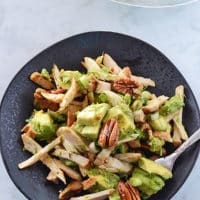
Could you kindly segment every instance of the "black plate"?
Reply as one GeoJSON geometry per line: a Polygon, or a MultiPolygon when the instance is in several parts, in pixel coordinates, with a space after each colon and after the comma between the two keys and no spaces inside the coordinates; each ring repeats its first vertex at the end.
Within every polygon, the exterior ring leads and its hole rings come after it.
{"type": "MultiPolygon", "coordinates": [[[[54,63],[67,69],[78,70],[83,70],[79,63],[84,56],[88,56],[95,57],[99,55],[103,52],[107,52],[113,56],[121,66],[130,65],[134,74],[140,75],[151,78],[156,81],[156,88],[152,90],[157,94],[164,94],[170,96],[174,94],[175,87],[180,84],[185,85],[186,101],[186,105],[184,109],[183,120],[187,130],[190,136],[200,125],[200,116],[198,107],[193,94],[189,86],[183,77],[173,64],[160,52],[150,45],[138,39],[128,36],[116,33],[108,32],[91,32],[74,36],[64,40],[50,47],[35,57],[23,67],[13,80],[9,86],[2,101],[0,115],[1,151],[6,168],[12,180],[23,194],[31,200],[48,200],[57,199],[58,191],[64,186],[60,185],[56,186],[46,181],[46,177],[48,173],[47,168],[40,163],[38,163],[27,169],[20,171],[17,166],[20,162],[30,157],[30,154],[22,151],[23,146],[20,137],[20,129],[23,127],[25,119],[29,117],[32,111],[33,93],[36,86],[29,80],[29,75],[35,71],[39,71],[44,67],[50,69],[54,63]]],[[[150,199],[154,200],[168,200],[174,195],[187,178],[195,163],[200,147],[196,144],[186,152],[178,159],[173,172],[175,177],[172,180],[168,181],[165,188],[155,196],[150,199]]]]}

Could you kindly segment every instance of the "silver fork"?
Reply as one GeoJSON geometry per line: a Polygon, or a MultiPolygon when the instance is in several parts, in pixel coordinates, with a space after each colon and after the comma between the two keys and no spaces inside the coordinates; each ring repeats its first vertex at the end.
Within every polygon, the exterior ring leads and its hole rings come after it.
{"type": "Polygon", "coordinates": [[[193,136],[190,136],[188,140],[187,140],[178,148],[177,148],[175,152],[174,152],[170,155],[163,158],[161,158],[154,161],[166,167],[171,170],[172,170],[175,162],[178,157],[189,147],[194,143],[198,141],[200,138],[200,128],[191,135],[193,136]]]}

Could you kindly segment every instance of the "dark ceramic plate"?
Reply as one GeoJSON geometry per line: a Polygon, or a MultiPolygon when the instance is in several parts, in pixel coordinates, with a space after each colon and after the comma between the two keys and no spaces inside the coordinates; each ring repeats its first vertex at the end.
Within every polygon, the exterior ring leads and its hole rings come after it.
{"type": "MultiPolygon", "coordinates": [[[[31,200],[48,200],[57,199],[58,191],[64,186],[60,185],[56,186],[46,181],[46,177],[48,173],[48,169],[40,163],[38,163],[27,169],[20,171],[17,166],[20,162],[30,157],[29,153],[22,151],[23,146],[20,137],[20,129],[23,127],[25,119],[29,117],[33,109],[32,105],[33,101],[33,92],[36,87],[29,79],[29,75],[35,71],[39,71],[44,67],[50,69],[54,63],[67,69],[78,70],[82,71],[83,69],[79,64],[84,56],[88,56],[95,57],[99,55],[103,52],[107,52],[113,56],[121,66],[130,65],[134,74],[140,75],[151,78],[156,81],[156,88],[152,89],[156,94],[164,94],[170,96],[174,94],[175,87],[180,84],[185,85],[186,101],[186,105],[184,109],[183,121],[190,136],[200,125],[200,117],[198,107],[193,94],[189,86],[183,77],[173,64],[160,52],[150,45],[142,41],[132,37],[116,33],[108,32],[90,32],[71,37],[60,42],[43,51],[24,66],[15,77],[9,86],[6,92],[1,105],[0,116],[1,151],[6,168],[12,180],[23,194],[31,200]]],[[[155,196],[150,199],[154,200],[169,200],[177,191],[187,178],[195,163],[199,149],[197,143],[186,152],[178,159],[173,172],[175,177],[172,180],[168,181],[165,188],[155,196]]]]}

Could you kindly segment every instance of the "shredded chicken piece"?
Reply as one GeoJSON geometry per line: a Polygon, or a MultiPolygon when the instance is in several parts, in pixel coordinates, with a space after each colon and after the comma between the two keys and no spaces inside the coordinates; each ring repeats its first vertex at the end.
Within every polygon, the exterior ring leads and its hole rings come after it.
{"type": "Polygon", "coordinates": [[[28,167],[32,165],[38,161],[45,156],[46,152],[47,153],[57,145],[61,142],[61,137],[57,137],[57,138],[47,145],[41,149],[35,154],[27,160],[23,162],[18,165],[19,169],[22,169],[28,167]]]}
{"type": "Polygon", "coordinates": [[[169,132],[165,131],[154,131],[153,134],[155,136],[166,141],[171,143],[172,142],[172,138],[169,132]]]}
{"type": "Polygon", "coordinates": [[[66,127],[62,127],[57,130],[57,135],[61,136],[62,135],[64,136],[66,140],[74,146],[78,151],[83,153],[89,151],[89,148],[84,141],[72,128],[66,127]]]}
{"type": "Polygon", "coordinates": [[[54,160],[57,166],[65,173],[67,174],[65,175],[67,175],[71,178],[75,180],[81,180],[81,175],[77,172],[69,167],[68,167],[65,165],[60,161],[55,159],[56,160],[54,160]]]}
{"type": "Polygon", "coordinates": [[[52,102],[57,103],[61,103],[63,101],[64,95],[65,94],[56,94],[45,92],[41,92],[41,95],[46,99],[52,102]]]}
{"type": "Polygon", "coordinates": [[[136,110],[134,113],[134,120],[135,122],[139,122],[144,123],[145,121],[145,115],[143,111],[141,110],[136,110]]]}
{"type": "Polygon", "coordinates": [[[157,98],[151,99],[153,100],[148,101],[147,105],[142,108],[143,112],[145,113],[149,113],[157,111],[168,99],[170,97],[167,97],[163,95],[161,96],[160,96],[157,98]]]}
{"type": "Polygon", "coordinates": [[[103,93],[105,91],[110,91],[111,89],[111,83],[110,83],[103,81],[97,81],[97,84],[96,91],[94,92],[99,93],[103,93]]]}
{"type": "Polygon", "coordinates": [[[83,190],[87,190],[94,186],[96,183],[96,178],[95,177],[91,177],[87,179],[82,182],[83,188],[83,190]]]}
{"type": "Polygon", "coordinates": [[[37,101],[43,110],[44,109],[49,109],[53,111],[57,111],[59,106],[59,104],[55,103],[44,98],[40,93],[36,92],[34,93],[34,97],[37,101]]]}
{"type": "Polygon", "coordinates": [[[128,163],[137,162],[142,156],[142,154],[140,153],[122,153],[120,154],[116,154],[115,157],[116,158],[123,161],[130,162],[128,163]]]}
{"type": "Polygon", "coordinates": [[[48,89],[54,89],[55,87],[55,85],[48,80],[43,77],[39,72],[35,72],[31,74],[30,79],[34,82],[42,87],[42,88],[50,90],[48,89]]]}
{"type": "MultiPolygon", "coordinates": [[[[178,114],[173,120],[177,130],[179,135],[180,135],[180,138],[185,141],[186,140],[188,139],[188,136],[186,131],[182,123],[182,120],[183,108],[181,108],[178,113],[178,114]]],[[[182,99],[183,101],[184,99],[184,87],[181,85],[177,87],[175,91],[176,95],[179,95],[182,99]]]]}
{"type": "Polygon", "coordinates": [[[58,157],[70,160],[74,162],[80,166],[84,168],[87,168],[88,167],[90,163],[89,159],[83,156],[73,153],[71,153],[65,150],[60,149],[56,149],[53,153],[54,156],[58,156],[58,157]]]}
{"type": "Polygon", "coordinates": [[[59,80],[60,72],[57,66],[57,65],[54,64],[52,69],[52,73],[55,83],[58,89],[59,85],[59,80]]]}
{"type": "Polygon", "coordinates": [[[100,192],[94,193],[87,195],[79,197],[73,197],[69,199],[71,200],[103,200],[108,198],[110,194],[111,195],[115,190],[113,189],[107,189],[109,190],[105,190],[100,192]]]}
{"type": "Polygon", "coordinates": [[[76,112],[82,109],[82,106],[80,105],[74,105],[70,104],[68,107],[67,112],[67,126],[70,127],[73,125],[76,120],[76,112]]]}
{"type": "Polygon", "coordinates": [[[110,55],[105,53],[103,59],[103,64],[107,67],[108,67],[110,72],[114,74],[119,74],[121,70],[122,70],[110,55]]]}
{"type": "MultiPolygon", "coordinates": [[[[51,179],[52,181],[56,179],[56,177],[60,179],[62,182],[66,184],[66,181],[63,173],[60,169],[56,164],[54,159],[46,153],[43,157],[40,158],[40,159],[44,165],[45,165],[50,169],[52,173],[50,174],[48,178],[52,177],[52,175],[57,176],[51,179]]],[[[38,143],[26,134],[22,134],[22,136],[21,137],[24,144],[24,148],[28,151],[33,154],[35,154],[41,150],[42,148],[38,143]]]]}
{"type": "Polygon", "coordinates": [[[78,86],[77,82],[75,78],[73,78],[72,81],[71,85],[69,89],[66,93],[64,97],[62,102],[60,103],[60,107],[58,111],[60,113],[64,112],[64,110],[65,112],[68,106],[73,100],[75,98],[78,91],[78,86]]]}
{"type": "Polygon", "coordinates": [[[49,181],[53,182],[54,184],[58,184],[59,182],[55,172],[54,171],[50,171],[46,179],[49,181]]]}
{"type": "Polygon", "coordinates": [[[69,198],[75,194],[76,193],[81,191],[82,190],[82,186],[81,182],[77,181],[74,181],[70,183],[64,190],[60,192],[59,197],[60,200],[64,200],[69,198]]]}

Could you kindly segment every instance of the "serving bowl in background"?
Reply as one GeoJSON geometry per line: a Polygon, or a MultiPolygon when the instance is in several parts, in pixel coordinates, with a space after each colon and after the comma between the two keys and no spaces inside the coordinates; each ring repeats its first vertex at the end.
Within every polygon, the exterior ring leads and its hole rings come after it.
{"type": "Polygon", "coordinates": [[[199,0],[111,0],[111,1],[122,4],[131,6],[140,7],[153,8],[157,8],[170,7],[184,5],[197,1],[199,0]]]}
{"type": "MultiPolygon", "coordinates": [[[[48,200],[57,199],[58,191],[64,187],[63,185],[55,185],[46,181],[46,177],[48,173],[48,169],[40,163],[23,170],[18,170],[18,163],[25,160],[30,157],[29,153],[24,151],[20,136],[20,130],[24,125],[26,120],[30,115],[33,109],[33,93],[36,87],[29,79],[30,74],[35,71],[39,71],[45,66],[49,71],[54,63],[66,69],[78,70],[82,71],[83,67],[80,66],[80,62],[84,56],[96,57],[103,52],[107,52],[122,66],[130,66],[134,74],[149,77],[156,81],[156,87],[150,90],[158,95],[164,94],[168,96],[173,96],[175,87],[180,84],[184,85],[186,97],[183,115],[183,122],[190,136],[196,129],[200,127],[200,116],[198,106],[192,91],[184,78],[177,69],[160,51],[148,44],[136,38],[117,33],[109,32],[90,32],[74,36],[66,39],[46,49],[36,56],[23,67],[14,78],[6,91],[1,104],[0,113],[0,142],[2,157],[8,173],[15,184],[19,189],[28,199],[35,200],[48,200]]],[[[175,194],[185,181],[192,169],[196,161],[199,150],[199,143],[195,143],[188,151],[183,153],[179,158],[176,163],[173,171],[174,177],[170,180],[166,182],[166,187],[150,199],[153,200],[169,200],[175,194]]]]}

